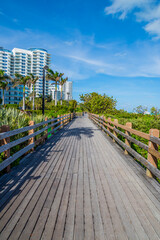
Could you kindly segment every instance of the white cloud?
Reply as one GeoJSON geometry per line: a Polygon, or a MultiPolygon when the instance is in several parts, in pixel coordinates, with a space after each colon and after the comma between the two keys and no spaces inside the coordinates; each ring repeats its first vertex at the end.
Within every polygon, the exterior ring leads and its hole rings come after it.
{"type": "Polygon", "coordinates": [[[105,12],[107,16],[108,15],[110,14],[118,16],[119,19],[123,19],[124,20],[130,12],[131,13],[134,9],[134,14],[136,17],[136,21],[146,22],[145,23],[144,29],[150,34],[154,36],[158,39],[160,38],[160,4],[156,2],[158,1],[146,0],[112,0],[112,4],[109,6],[105,8],[105,12]]]}
{"type": "Polygon", "coordinates": [[[147,32],[155,36],[156,36],[157,40],[158,39],[160,38],[160,18],[157,20],[155,20],[150,22],[144,27],[147,32]]]}
{"type": "Polygon", "coordinates": [[[52,68],[65,73],[65,76],[68,76],[70,80],[77,81],[87,79],[94,77],[98,74],[123,77],[137,77],[141,76],[146,77],[160,77],[160,59],[159,55],[160,50],[160,46],[154,42],[143,42],[135,43],[131,46],[121,43],[96,43],[91,35],[91,42],[89,36],[83,36],[77,41],[77,36],[71,37],[65,40],[57,38],[56,36],[42,32],[31,31],[30,29],[26,29],[23,31],[13,30],[0,27],[0,33],[1,45],[6,48],[11,49],[15,47],[24,48],[37,47],[46,48],[52,56],[52,68]]]}
{"type": "Polygon", "coordinates": [[[111,6],[106,7],[105,10],[106,14],[114,14],[118,13],[120,14],[119,17],[121,19],[125,19],[125,18],[129,12],[133,10],[134,8],[138,7],[140,8],[144,6],[149,3],[149,0],[112,0],[112,2],[111,6]]]}

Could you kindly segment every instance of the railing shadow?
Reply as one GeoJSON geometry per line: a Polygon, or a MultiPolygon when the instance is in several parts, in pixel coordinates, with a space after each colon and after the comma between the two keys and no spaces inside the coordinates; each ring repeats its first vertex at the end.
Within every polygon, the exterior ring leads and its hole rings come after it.
{"type": "Polygon", "coordinates": [[[22,160],[19,165],[12,168],[10,173],[3,175],[0,179],[0,212],[4,209],[6,205],[10,202],[12,198],[16,198],[21,191],[22,191],[23,185],[31,180],[35,180],[35,181],[41,177],[41,174],[36,176],[33,174],[43,162],[49,162],[54,153],[62,152],[64,146],[59,147],[57,148],[55,147],[63,135],[65,131],[66,130],[67,130],[71,123],[69,123],[62,131],[62,129],[49,139],[42,145],[38,146],[34,152],[29,155],[29,156],[22,160]]]}
{"type": "Polygon", "coordinates": [[[54,136],[49,139],[42,145],[36,148],[36,150],[27,157],[25,157],[18,166],[12,168],[11,172],[2,176],[0,179],[0,212],[5,208],[10,201],[14,198],[14,202],[19,194],[22,190],[23,189],[23,185],[30,182],[30,180],[31,180],[35,181],[41,177],[41,174],[35,176],[34,172],[37,171],[41,164],[42,164],[49,161],[53,155],[63,151],[64,146],[63,144],[56,148],[56,144],[63,138],[67,138],[71,136],[75,136],[79,141],[83,135],[89,138],[93,137],[95,129],[94,129],[90,127],[82,127],[76,128],[70,127],[74,122],[77,119],[74,119],[62,129],[55,134],[54,136]]]}

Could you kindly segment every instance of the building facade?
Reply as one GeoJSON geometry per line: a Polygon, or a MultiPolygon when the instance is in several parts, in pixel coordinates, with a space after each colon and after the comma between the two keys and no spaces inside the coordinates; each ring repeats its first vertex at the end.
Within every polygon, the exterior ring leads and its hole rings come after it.
{"type": "MultiPolygon", "coordinates": [[[[15,48],[11,51],[3,48],[0,48],[0,69],[4,70],[6,74],[12,77],[13,77],[15,73],[18,73],[24,76],[29,75],[31,72],[34,76],[38,76],[39,78],[35,85],[36,96],[41,96],[43,92],[43,70],[44,66],[48,66],[49,68],[50,62],[50,55],[45,49],[37,48],[31,48],[28,50],[23,49],[15,48]]],[[[22,100],[23,94],[23,88],[22,86],[18,86],[14,88],[12,86],[11,81],[9,84],[9,89],[5,94],[5,103],[18,103],[22,100]]],[[[45,81],[45,95],[48,95],[49,93],[48,81],[45,81]]],[[[26,96],[29,96],[33,89],[32,85],[30,89],[26,87],[26,96]]],[[[2,90],[1,93],[0,97],[2,98],[2,90]]]]}
{"type": "MultiPolygon", "coordinates": [[[[62,87],[62,99],[65,100],[71,100],[73,99],[72,94],[72,83],[71,81],[67,81],[62,87]]],[[[55,85],[52,85],[50,82],[49,85],[49,95],[53,96],[52,97],[52,100],[55,100],[55,85]]],[[[57,99],[58,101],[61,100],[61,86],[58,85],[57,88],[57,99]]]]}
{"type": "MultiPolygon", "coordinates": [[[[0,69],[4,71],[5,71],[6,74],[12,77],[14,76],[14,59],[13,52],[7,49],[0,47],[0,69]]],[[[18,104],[21,100],[23,96],[23,88],[22,86],[18,86],[14,88],[13,87],[11,81],[9,81],[8,87],[8,91],[6,91],[4,92],[5,96],[5,104],[18,104]]],[[[0,97],[2,100],[2,90],[0,90],[0,97]]]]}
{"type": "Polygon", "coordinates": [[[65,82],[65,83],[62,88],[63,88],[64,98],[64,100],[72,100],[73,99],[72,94],[73,82],[72,81],[69,81],[65,82]]]}

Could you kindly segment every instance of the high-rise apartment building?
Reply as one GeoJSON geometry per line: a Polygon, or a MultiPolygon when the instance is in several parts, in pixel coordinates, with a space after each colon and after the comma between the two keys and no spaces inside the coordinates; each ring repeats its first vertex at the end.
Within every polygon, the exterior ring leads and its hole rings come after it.
{"type": "Polygon", "coordinates": [[[69,81],[65,82],[65,84],[63,86],[64,100],[72,100],[73,99],[72,96],[72,83],[73,85],[72,81],[69,81]]]}
{"type": "MultiPolygon", "coordinates": [[[[72,97],[72,83],[71,81],[67,81],[62,87],[62,99],[65,100],[70,100],[74,99],[72,97]]],[[[52,97],[52,100],[56,99],[55,98],[55,85],[52,85],[50,82],[49,84],[49,95],[53,96],[52,97]]],[[[57,88],[57,99],[58,101],[61,100],[61,86],[58,85],[57,88]]]]}
{"type": "MultiPolygon", "coordinates": [[[[54,85],[51,83],[49,83],[49,94],[52,98],[52,100],[55,100],[55,85],[54,85]]],[[[59,85],[57,87],[57,100],[59,101],[61,98],[61,89],[59,85]]],[[[64,99],[64,95],[62,91],[62,99],[64,99]]]]}
{"type": "Polygon", "coordinates": [[[14,67],[14,63],[12,51],[5,49],[2,47],[0,47],[0,69],[6,72],[6,74],[10,76],[13,75],[14,67]]]}
{"type": "MultiPolygon", "coordinates": [[[[33,73],[34,76],[38,76],[39,78],[35,85],[35,88],[36,96],[38,96],[42,95],[43,91],[43,70],[44,66],[48,66],[49,68],[50,62],[50,55],[45,49],[37,48],[31,48],[28,50],[27,50],[15,48],[12,50],[14,57],[15,65],[14,69],[14,73],[19,73],[23,75],[28,75],[29,73],[33,73]]],[[[48,95],[48,81],[45,81],[45,95],[48,95]]],[[[26,93],[32,92],[32,86],[30,90],[29,88],[26,93]]]]}
{"type": "MultiPolygon", "coordinates": [[[[31,48],[28,50],[23,49],[15,48],[11,51],[6,49],[0,48],[0,69],[4,70],[5,71],[7,75],[12,76],[16,73],[18,73],[24,76],[31,74],[29,73],[34,73],[32,74],[39,77],[39,78],[35,85],[36,96],[38,96],[42,95],[43,91],[43,70],[44,66],[48,66],[49,68],[50,62],[50,55],[45,49],[37,48],[31,48]]],[[[15,95],[16,89],[17,88],[18,93],[18,97],[10,93],[13,96],[7,99],[8,91],[5,97],[5,102],[8,103],[18,103],[22,98],[22,86],[16,86],[18,87],[12,89],[12,86],[10,85],[11,90],[13,90],[15,95]]],[[[49,92],[48,81],[45,81],[45,93],[47,96],[49,92]]],[[[32,85],[30,89],[26,87],[26,95],[27,97],[31,91],[32,93],[32,85]]]]}
{"type": "MultiPolygon", "coordinates": [[[[6,71],[5,72],[6,74],[12,77],[14,76],[14,59],[12,51],[5,49],[1,47],[0,48],[0,70],[6,71]]],[[[8,91],[6,92],[5,90],[5,103],[8,104],[12,103],[13,104],[18,104],[21,100],[23,96],[23,90],[22,86],[18,86],[14,88],[13,87],[11,81],[9,81],[8,87],[8,91]]],[[[0,90],[0,97],[2,100],[2,90],[0,90]]]]}

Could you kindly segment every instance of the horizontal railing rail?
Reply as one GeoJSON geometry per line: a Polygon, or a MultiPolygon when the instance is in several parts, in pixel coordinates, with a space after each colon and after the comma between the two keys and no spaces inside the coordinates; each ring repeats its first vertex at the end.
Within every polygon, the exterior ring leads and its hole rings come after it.
{"type": "Polygon", "coordinates": [[[160,171],[157,167],[157,162],[160,158],[160,153],[158,150],[158,146],[160,145],[159,130],[155,129],[150,129],[149,134],[133,129],[132,130],[132,125],[130,122],[126,123],[126,126],[119,124],[117,119],[111,122],[111,118],[106,119],[105,117],[90,113],[88,113],[90,119],[95,123],[108,135],[113,138],[113,141],[118,143],[120,145],[125,149],[125,154],[129,153],[143,165],[146,167],[146,172],[147,176],[152,177],[154,176],[160,179],[160,171]],[[148,156],[147,159],[137,152],[131,147],[131,142],[135,144],[148,152],[148,156]],[[147,140],[148,140],[148,145],[134,138],[131,134],[138,136],[147,140]],[[125,138],[125,142],[119,139],[118,135],[120,135],[125,138]],[[125,133],[119,130],[118,128],[125,130],[125,133]]]}
{"type": "Polygon", "coordinates": [[[9,126],[3,125],[0,129],[0,140],[1,144],[0,149],[0,154],[4,152],[4,159],[0,164],[0,171],[1,171],[6,168],[9,172],[11,163],[12,163],[19,158],[25,154],[26,154],[40,143],[44,141],[49,137],[54,134],[54,132],[70,122],[75,116],[75,113],[70,113],[72,114],[67,114],[59,116],[56,118],[49,119],[45,118],[45,121],[42,122],[34,125],[34,121],[30,121],[29,126],[22,128],[9,131],[9,126]],[[27,146],[23,147],[23,148],[16,152],[11,156],[10,155],[10,150],[20,144],[26,142],[27,140],[28,142],[27,146]],[[28,130],[28,134],[25,136],[12,141],[10,141],[10,137],[13,137],[21,133],[27,132],[28,130]],[[35,137],[43,133],[45,134],[36,140],[35,141],[35,137]],[[43,128],[36,131],[35,130],[40,127],[44,127],[43,128]]]}

